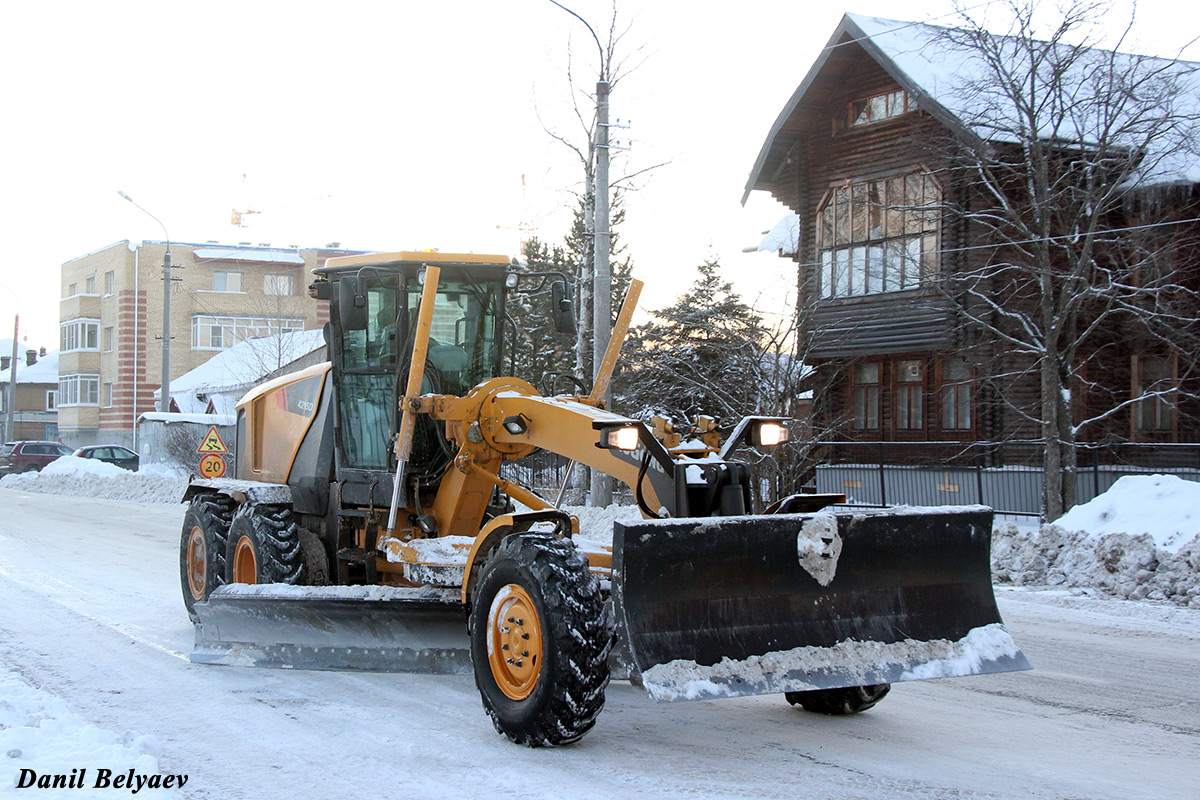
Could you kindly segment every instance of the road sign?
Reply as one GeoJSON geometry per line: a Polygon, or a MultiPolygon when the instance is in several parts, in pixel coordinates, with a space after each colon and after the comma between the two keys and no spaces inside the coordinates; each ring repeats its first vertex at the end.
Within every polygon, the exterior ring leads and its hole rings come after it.
{"type": "Polygon", "coordinates": [[[202,454],[226,454],[229,452],[215,426],[210,427],[197,451],[202,454]]]}
{"type": "Polygon", "coordinates": [[[226,469],[226,465],[224,460],[219,454],[211,453],[204,456],[200,461],[199,467],[201,475],[205,478],[219,478],[224,476],[226,469]]]}

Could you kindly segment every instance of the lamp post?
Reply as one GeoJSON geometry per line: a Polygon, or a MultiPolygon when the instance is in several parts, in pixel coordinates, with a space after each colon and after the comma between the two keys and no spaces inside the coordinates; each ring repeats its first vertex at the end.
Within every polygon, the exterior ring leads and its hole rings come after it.
{"type": "MultiPolygon", "coordinates": [[[[170,236],[164,224],[154,215],[138,204],[123,191],[118,191],[119,195],[158,223],[163,230],[166,241],[166,251],[163,258],[163,322],[162,345],[162,373],[160,395],[160,411],[170,411],[170,352],[171,330],[170,312],[171,270],[170,236]]],[[[134,368],[135,405],[136,407],[136,388],[137,376],[135,363],[134,368]]]]}

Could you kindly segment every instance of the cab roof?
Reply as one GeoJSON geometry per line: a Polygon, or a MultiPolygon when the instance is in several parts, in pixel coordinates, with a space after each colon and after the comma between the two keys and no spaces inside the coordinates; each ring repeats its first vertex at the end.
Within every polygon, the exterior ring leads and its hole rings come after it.
{"type": "Polygon", "coordinates": [[[505,255],[449,253],[426,251],[399,251],[337,257],[328,259],[323,266],[313,271],[319,274],[342,271],[348,268],[370,265],[413,264],[435,264],[439,265],[454,264],[478,266],[482,265],[509,266],[510,258],[505,255]]]}

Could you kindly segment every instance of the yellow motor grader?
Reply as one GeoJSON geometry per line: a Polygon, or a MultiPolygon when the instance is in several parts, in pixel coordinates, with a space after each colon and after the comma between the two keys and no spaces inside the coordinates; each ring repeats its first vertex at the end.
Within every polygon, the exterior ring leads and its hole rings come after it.
{"type": "Polygon", "coordinates": [[[505,257],[404,252],[332,259],[318,271],[311,293],[330,302],[327,362],[273,380],[249,392],[237,406],[236,478],[191,481],[179,555],[184,602],[197,630],[194,662],[302,668],[472,673],[493,725],[511,740],[531,746],[570,744],[594,726],[613,668],[660,701],[777,693],[808,710],[838,715],[869,709],[895,681],[1027,669],[1029,664],[1000,623],[989,572],[990,509],[976,507],[845,512],[826,509],[841,497],[795,494],[761,515],[750,514],[750,471],[729,456],[740,443],[767,449],[787,437],[786,420],[758,417],[744,419],[721,445],[714,429],[686,446],[664,424],[652,427],[604,409],[603,399],[640,290],[635,280],[589,395],[543,397],[526,379],[504,376],[507,299],[513,292],[550,289],[554,319],[563,331],[573,326],[573,312],[563,280],[511,270],[505,257]],[[540,448],[612,476],[630,487],[644,521],[613,524],[611,544],[581,539],[576,519],[523,485],[501,476],[504,462],[528,457],[540,448]]]}

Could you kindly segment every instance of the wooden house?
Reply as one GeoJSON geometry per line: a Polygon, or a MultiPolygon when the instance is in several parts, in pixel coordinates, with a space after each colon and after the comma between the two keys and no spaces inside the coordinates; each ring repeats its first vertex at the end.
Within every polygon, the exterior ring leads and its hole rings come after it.
{"type": "MultiPolygon", "coordinates": [[[[946,33],[928,25],[846,15],[774,124],[755,163],[745,191],[766,190],[799,215],[801,222],[797,254],[801,341],[804,357],[826,380],[815,405],[819,419],[846,440],[896,443],[894,459],[915,449],[903,443],[925,443],[930,452],[947,452],[966,444],[1037,439],[1042,387],[1031,363],[993,331],[971,323],[973,310],[949,289],[957,278],[1008,254],[979,221],[988,201],[963,166],[956,143],[988,137],[963,121],[968,109],[955,93],[969,64],[957,63],[938,44],[946,33]]],[[[1104,318],[1105,331],[1092,331],[1067,386],[1074,421],[1090,420],[1080,431],[1080,441],[1198,442],[1196,352],[1170,348],[1114,315],[1104,318]]],[[[1183,296],[1197,288],[1197,221],[1200,216],[1200,166],[1194,156],[1173,153],[1123,189],[1119,213],[1104,219],[1124,248],[1142,239],[1169,237],[1175,245],[1157,249],[1154,264],[1185,276],[1183,296]]],[[[981,294],[975,305],[1033,303],[1027,293],[997,290],[993,298],[981,294]]],[[[1018,147],[999,140],[988,145],[1018,147]]]]}

